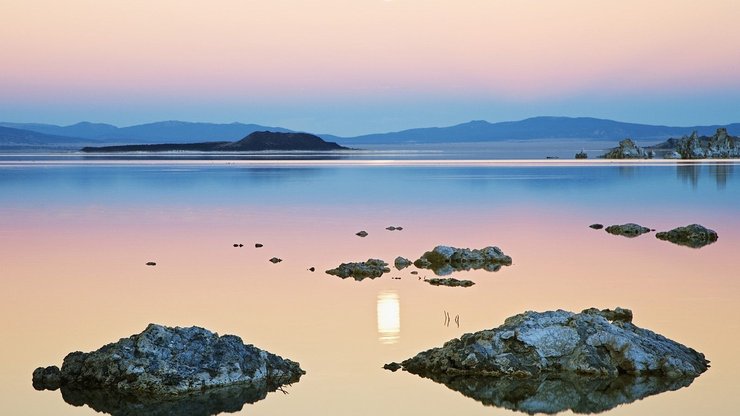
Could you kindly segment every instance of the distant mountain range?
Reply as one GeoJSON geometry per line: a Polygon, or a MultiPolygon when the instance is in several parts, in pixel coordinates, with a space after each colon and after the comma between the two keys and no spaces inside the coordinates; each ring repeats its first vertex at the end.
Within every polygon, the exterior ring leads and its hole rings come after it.
{"type": "MultiPolygon", "coordinates": [[[[711,135],[720,127],[726,127],[730,134],[740,135],[740,124],[677,127],[628,123],[610,120],[584,117],[536,117],[518,121],[501,122],[473,121],[449,127],[419,128],[387,133],[372,134],[353,137],[342,137],[326,134],[318,135],[324,139],[350,146],[378,144],[383,145],[480,142],[510,140],[569,139],[618,140],[628,137],[644,143],[655,143],[673,137],[680,137],[695,131],[700,135],[711,135]]],[[[48,124],[0,122],[0,146],[65,146],[69,147],[80,144],[125,144],[186,143],[215,141],[234,141],[239,140],[256,131],[295,132],[286,128],[237,123],[224,124],[165,121],[120,128],[109,124],[83,122],[68,126],[60,126],[48,124]]]]}

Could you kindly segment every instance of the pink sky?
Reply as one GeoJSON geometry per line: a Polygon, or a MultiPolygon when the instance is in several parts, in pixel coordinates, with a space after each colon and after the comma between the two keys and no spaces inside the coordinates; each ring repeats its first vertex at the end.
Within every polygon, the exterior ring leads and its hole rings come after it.
{"type": "MultiPolygon", "coordinates": [[[[567,115],[568,109],[582,113],[596,102],[641,100],[652,105],[686,99],[685,113],[696,96],[722,91],[723,105],[740,103],[740,2],[729,0],[614,1],[572,0],[547,1],[339,0],[291,1],[64,1],[4,0],[0,6],[0,48],[5,58],[0,70],[0,111],[20,121],[51,119],[70,122],[88,118],[123,124],[171,117],[223,121],[280,122],[318,120],[340,107],[347,117],[393,117],[378,109],[384,106],[396,112],[413,105],[421,112],[443,114],[444,105],[466,102],[480,111],[458,121],[474,118],[496,119],[502,108],[519,108],[511,117],[530,115],[525,110],[567,115]],[[349,102],[365,113],[351,114],[344,108],[349,102]],[[323,107],[310,112],[304,107],[317,104],[323,107]]],[[[606,103],[597,113],[572,115],[608,115],[606,103]]],[[[426,119],[415,112],[406,116],[411,121],[426,119]]],[[[445,124],[444,116],[436,124],[430,115],[428,125],[445,124]]]]}

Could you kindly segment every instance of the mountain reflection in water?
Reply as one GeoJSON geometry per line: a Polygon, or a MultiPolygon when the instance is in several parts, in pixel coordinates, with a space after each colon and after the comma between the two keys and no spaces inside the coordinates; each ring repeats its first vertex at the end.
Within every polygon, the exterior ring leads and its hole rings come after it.
{"type": "Polygon", "coordinates": [[[90,389],[86,390],[62,387],[61,391],[64,401],[73,406],[82,406],[86,405],[97,412],[105,413],[115,416],[136,416],[140,415],[155,416],[210,416],[225,413],[232,413],[242,411],[244,404],[254,403],[263,399],[267,396],[268,392],[275,391],[264,386],[260,387],[238,385],[233,386],[211,389],[202,392],[173,397],[163,398],[144,397],[123,395],[112,391],[90,389]]]}
{"type": "Polygon", "coordinates": [[[605,412],[618,406],[668,391],[673,391],[690,385],[694,378],[673,378],[649,376],[638,377],[625,375],[614,378],[598,378],[573,376],[559,377],[520,378],[512,377],[485,377],[433,375],[421,375],[488,406],[498,407],[530,414],[542,413],[553,414],[568,411],[578,414],[591,414],[605,412]]]}

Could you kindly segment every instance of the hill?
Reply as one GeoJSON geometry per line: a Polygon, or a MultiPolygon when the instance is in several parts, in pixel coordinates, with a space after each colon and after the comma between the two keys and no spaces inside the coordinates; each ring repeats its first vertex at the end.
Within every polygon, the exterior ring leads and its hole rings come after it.
{"type": "Polygon", "coordinates": [[[144,152],[189,151],[212,152],[269,151],[316,151],[347,150],[347,148],[332,142],[327,142],[315,135],[304,133],[292,133],[261,131],[252,133],[241,140],[233,142],[210,142],[132,145],[93,147],[86,147],[80,150],[90,153],[144,152]]]}

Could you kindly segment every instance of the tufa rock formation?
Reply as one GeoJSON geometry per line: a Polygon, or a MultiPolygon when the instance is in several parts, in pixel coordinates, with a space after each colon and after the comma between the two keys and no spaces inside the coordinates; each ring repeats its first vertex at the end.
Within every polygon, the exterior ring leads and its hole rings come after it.
{"type": "Polygon", "coordinates": [[[344,279],[350,277],[351,277],[358,281],[364,280],[366,278],[374,279],[381,276],[385,273],[389,273],[390,269],[387,263],[379,259],[369,259],[365,262],[342,263],[336,268],[325,271],[327,274],[334,275],[344,279]]]}
{"type": "Polygon", "coordinates": [[[487,271],[498,271],[502,265],[512,265],[512,257],[506,256],[500,248],[491,246],[480,249],[457,248],[448,246],[437,246],[431,251],[424,253],[421,258],[417,259],[413,264],[418,268],[431,270],[436,274],[441,276],[448,275],[455,271],[465,271],[473,269],[483,269],[487,271]]]}
{"type": "Polygon", "coordinates": [[[717,241],[718,237],[717,233],[714,230],[708,229],[698,224],[692,224],[684,227],[678,227],[670,231],[657,233],[656,236],[658,239],[693,248],[700,248],[713,243],[717,241]]]}
{"type": "Polygon", "coordinates": [[[631,139],[627,138],[619,142],[619,146],[610,150],[602,156],[602,158],[611,159],[644,159],[653,158],[655,154],[653,151],[648,151],[636,145],[631,139]]]}
{"type": "Polygon", "coordinates": [[[630,238],[633,238],[652,231],[648,228],[634,223],[626,223],[628,224],[616,225],[612,225],[605,228],[605,231],[611,234],[615,235],[619,235],[630,238]]]}
{"type": "Polygon", "coordinates": [[[130,396],[165,397],[200,391],[212,388],[239,385],[261,390],[273,390],[284,384],[295,382],[305,373],[297,363],[243,343],[240,337],[232,335],[222,336],[199,327],[172,327],[150,324],[143,332],[107,345],[91,353],[73,352],[65,357],[61,370],[55,367],[39,368],[33,372],[33,386],[38,389],[55,389],[60,387],[78,391],[103,390],[130,396]]]}
{"type": "Polygon", "coordinates": [[[469,280],[460,280],[453,278],[432,278],[430,279],[424,279],[424,281],[434,286],[462,287],[469,287],[475,284],[475,283],[469,280]]]}

